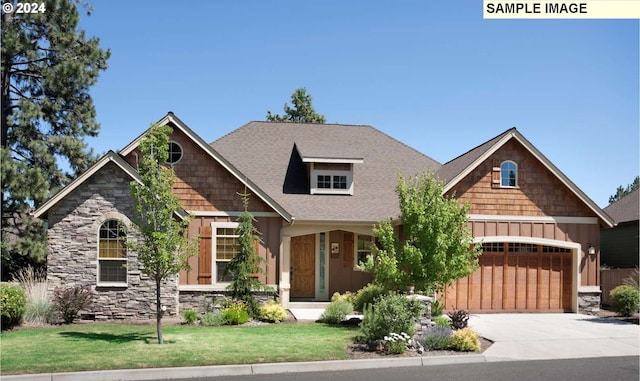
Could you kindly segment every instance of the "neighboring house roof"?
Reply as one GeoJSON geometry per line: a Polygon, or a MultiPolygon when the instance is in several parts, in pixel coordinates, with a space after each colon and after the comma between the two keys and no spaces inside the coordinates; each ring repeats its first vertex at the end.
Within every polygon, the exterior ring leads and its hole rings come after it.
{"type": "MultiPolygon", "coordinates": [[[[268,205],[282,217],[287,221],[291,221],[291,215],[271,197],[250,180],[245,174],[240,171],[208,144],[175,115],[170,111],[168,114],[155,124],[162,125],[171,124],[179,129],[190,138],[211,157],[227,170],[253,193],[268,205]]],[[[120,151],[121,155],[126,156],[137,148],[146,133],[146,131],[120,151]]]]}
{"type": "Polygon", "coordinates": [[[444,164],[436,173],[439,178],[445,182],[445,193],[452,189],[453,187],[486,160],[494,153],[512,139],[516,140],[520,143],[583,202],[607,225],[611,228],[614,224],[613,219],[600,208],[549,160],[514,127],[509,129],[501,134],[474,148],[462,155],[444,164]]]}
{"type": "Polygon", "coordinates": [[[390,217],[395,219],[399,214],[399,204],[395,189],[400,172],[406,177],[439,168],[440,163],[370,126],[356,125],[282,123],[274,122],[251,122],[246,125],[222,137],[211,144],[214,149],[231,162],[257,186],[271,197],[297,220],[311,221],[376,222],[390,217]],[[288,183],[297,181],[288,177],[293,173],[299,178],[307,174],[303,162],[353,162],[354,195],[314,195],[301,191],[299,182],[288,188],[288,183]]]}
{"type": "MultiPolygon", "coordinates": [[[[44,218],[51,208],[81,185],[102,168],[109,163],[113,163],[116,165],[132,179],[142,184],[142,182],[137,171],[130,165],[118,154],[110,150],[96,162],[96,163],[48,200],[40,207],[34,211],[32,215],[36,218],[44,218]]],[[[184,211],[175,212],[179,218],[183,219],[187,217],[187,213],[184,211]]]]}
{"type": "Polygon", "coordinates": [[[613,203],[603,209],[608,215],[612,217],[616,224],[631,221],[636,221],[640,219],[640,190],[637,189],[623,197],[616,202],[613,203]]]}

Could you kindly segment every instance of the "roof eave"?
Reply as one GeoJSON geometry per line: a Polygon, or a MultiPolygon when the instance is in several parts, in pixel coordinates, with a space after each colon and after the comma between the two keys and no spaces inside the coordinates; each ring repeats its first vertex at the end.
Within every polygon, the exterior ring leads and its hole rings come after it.
{"type": "MultiPolygon", "coordinates": [[[[170,123],[176,126],[208,154],[228,171],[242,183],[254,194],[255,194],[271,208],[279,214],[284,219],[291,223],[292,215],[288,212],[273,199],[245,176],[221,155],[201,138],[182,121],[170,111],[166,116],[159,120],[156,125],[166,125],[170,123]]],[[[134,151],[138,146],[148,129],[133,141],[121,150],[119,153],[125,156],[134,151]]]]}
{"type": "Polygon", "coordinates": [[[32,213],[32,216],[36,218],[44,218],[51,207],[55,206],[60,201],[81,185],[88,179],[111,161],[117,165],[134,180],[141,184],[142,184],[141,180],[136,170],[132,167],[121,157],[116,153],[110,150],[91,167],[58,192],[32,213]]]}
{"type": "Polygon", "coordinates": [[[492,147],[487,150],[470,165],[452,179],[445,184],[443,194],[449,191],[459,182],[486,160],[494,153],[511,139],[514,138],[519,142],[565,185],[603,221],[606,226],[610,228],[614,226],[614,220],[609,216],[600,208],[565,175],[532,144],[522,135],[515,129],[512,130],[496,142],[492,147]]]}

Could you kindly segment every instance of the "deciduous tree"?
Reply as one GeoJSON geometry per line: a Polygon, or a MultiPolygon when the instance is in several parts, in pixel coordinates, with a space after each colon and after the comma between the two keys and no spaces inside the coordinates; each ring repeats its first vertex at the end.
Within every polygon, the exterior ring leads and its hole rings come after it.
{"type": "Polygon", "coordinates": [[[362,267],[374,275],[374,282],[392,290],[405,290],[411,286],[423,291],[441,291],[454,281],[471,273],[477,266],[477,259],[481,252],[481,246],[473,244],[473,238],[467,226],[469,205],[460,204],[454,197],[443,197],[443,185],[429,173],[410,178],[407,182],[401,175],[396,189],[400,203],[402,233],[403,239],[399,239],[390,220],[381,222],[373,229],[378,245],[373,247],[372,253],[362,267]]]}
{"type": "MultiPolygon", "coordinates": [[[[39,206],[56,191],[90,166],[95,157],[84,141],[84,137],[97,135],[99,127],[89,88],[97,82],[99,72],[106,69],[110,51],[100,49],[98,38],[88,38],[83,30],[78,28],[79,16],[76,2],[69,0],[48,0],[38,2],[37,13],[2,12],[0,74],[2,115],[0,119],[1,128],[0,147],[1,175],[1,209],[2,274],[4,278],[23,264],[43,263],[45,256],[45,231],[41,222],[31,219],[28,214],[31,209],[39,206]],[[69,167],[63,171],[61,162],[69,167]]],[[[15,0],[3,3],[16,5],[15,0]]]]}
{"type": "Polygon", "coordinates": [[[138,169],[142,184],[135,181],[131,183],[131,193],[135,203],[135,217],[134,222],[140,234],[140,239],[127,242],[128,249],[136,252],[142,265],[141,271],[155,281],[157,334],[159,344],[163,343],[161,319],[163,314],[161,299],[161,284],[165,279],[177,275],[180,270],[189,269],[188,258],[197,254],[196,249],[196,242],[189,242],[184,234],[190,222],[188,218],[181,219],[176,216],[183,210],[178,197],[171,191],[176,180],[173,170],[165,165],[168,158],[168,149],[169,137],[172,131],[171,127],[153,125],[140,143],[139,148],[142,154],[138,169]]]}
{"type": "Polygon", "coordinates": [[[268,110],[266,118],[269,121],[284,122],[307,123],[326,123],[326,118],[322,115],[316,112],[312,104],[312,99],[311,95],[306,93],[306,87],[295,89],[291,97],[291,103],[293,104],[293,108],[285,103],[284,108],[284,115],[273,114],[268,110]]]}

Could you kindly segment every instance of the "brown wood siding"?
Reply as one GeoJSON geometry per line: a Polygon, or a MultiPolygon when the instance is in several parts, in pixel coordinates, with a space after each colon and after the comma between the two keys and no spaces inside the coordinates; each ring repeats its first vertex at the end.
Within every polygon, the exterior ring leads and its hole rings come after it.
{"type": "MultiPolygon", "coordinates": [[[[201,236],[199,255],[189,259],[190,271],[181,271],[179,275],[180,285],[211,284],[211,277],[207,278],[203,275],[211,271],[211,222],[234,222],[238,219],[235,217],[196,217],[191,222],[189,228],[189,238],[201,236]]],[[[255,226],[261,234],[261,238],[262,242],[258,244],[258,255],[264,259],[264,263],[265,274],[259,275],[259,280],[264,284],[277,284],[279,270],[278,265],[278,261],[280,242],[280,229],[282,222],[281,218],[273,217],[267,217],[265,218],[256,218],[255,226]]]]}
{"type": "MultiPolygon", "coordinates": [[[[178,196],[185,210],[212,211],[239,211],[243,210],[242,198],[237,194],[245,192],[244,185],[188,137],[176,128],[170,139],[176,142],[183,148],[183,158],[173,166],[177,177],[174,191],[178,196]]],[[[250,200],[250,210],[254,211],[269,212],[273,211],[270,207],[253,194],[250,200]]],[[[137,161],[141,154],[137,148],[124,159],[135,168],[137,168],[137,161]]]]}
{"type": "Polygon", "coordinates": [[[509,215],[548,216],[596,216],[568,187],[563,184],[545,167],[517,141],[511,140],[457,184],[448,194],[456,196],[460,200],[471,204],[470,214],[509,215]],[[494,165],[499,166],[504,160],[513,160],[518,166],[518,187],[510,188],[492,187],[492,176],[494,165]]]}
{"type": "Polygon", "coordinates": [[[329,298],[336,292],[343,293],[347,291],[355,292],[360,289],[372,280],[371,274],[365,272],[354,270],[355,235],[351,232],[337,230],[339,231],[331,231],[328,235],[329,242],[337,242],[341,251],[336,255],[329,254],[329,298]]]}

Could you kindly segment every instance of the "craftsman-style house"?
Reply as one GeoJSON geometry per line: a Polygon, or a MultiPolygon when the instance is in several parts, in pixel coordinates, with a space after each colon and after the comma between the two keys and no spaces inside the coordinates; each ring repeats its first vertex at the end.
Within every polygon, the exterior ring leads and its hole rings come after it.
{"type": "MultiPolygon", "coordinates": [[[[247,190],[251,195],[249,208],[263,237],[257,251],[265,260],[265,272],[259,279],[276,290],[283,307],[294,301],[328,301],[334,292],[356,291],[371,280],[370,275],[357,269],[357,263],[369,253],[373,225],[381,220],[398,217],[399,209],[395,187],[399,173],[409,176],[431,170],[445,182],[445,192],[471,204],[469,226],[475,238],[485,248],[477,272],[459,281],[441,296],[448,306],[476,311],[586,311],[599,304],[599,228],[613,226],[610,218],[521,134],[513,128],[443,165],[372,127],[351,125],[252,122],[208,144],[171,112],[157,123],[174,127],[169,147],[171,164],[178,178],[174,190],[181,199],[185,212],[193,217],[187,234],[200,237],[200,253],[190,261],[191,269],[164,283],[162,299],[171,315],[185,308],[201,308],[211,297],[223,293],[229,281],[223,276],[226,263],[234,256],[236,219],[243,209],[240,194],[247,190]]],[[[145,318],[154,311],[151,282],[141,273],[135,253],[125,251],[122,241],[136,238],[135,229],[119,228],[131,226],[133,202],[129,194],[129,182],[139,180],[135,167],[139,157],[138,145],[144,134],[117,152],[110,151],[88,170],[35,211],[35,216],[48,221],[48,246],[47,273],[51,287],[76,284],[90,285],[96,292],[91,313],[98,319],[145,318]]]]}

